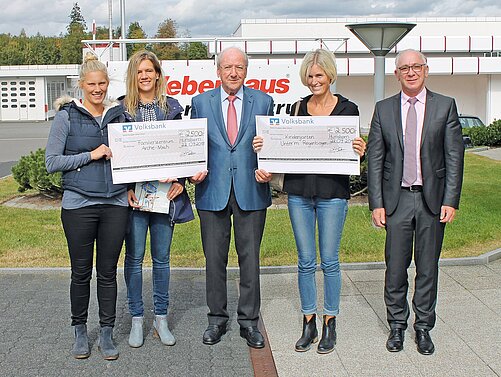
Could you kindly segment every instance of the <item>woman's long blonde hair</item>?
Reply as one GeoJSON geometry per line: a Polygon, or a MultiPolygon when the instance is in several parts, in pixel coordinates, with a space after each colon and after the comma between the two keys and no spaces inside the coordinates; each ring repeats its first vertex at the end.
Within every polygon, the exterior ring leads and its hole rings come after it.
{"type": "Polygon", "coordinates": [[[166,94],[166,83],[159,59],[157,57],[154,53],[146,50],[139,50],[130,57],[127,70],[126,83],[126,96],[124,102],[126,110],[133,117],[135,117],[140,100],[137,76],[139,66],[143,60],[147,60],[151,61],[158,76],[155,85],[155,96],[158,102],[158,106],[168,113],[168,106],[165,94],[166,94]]]}

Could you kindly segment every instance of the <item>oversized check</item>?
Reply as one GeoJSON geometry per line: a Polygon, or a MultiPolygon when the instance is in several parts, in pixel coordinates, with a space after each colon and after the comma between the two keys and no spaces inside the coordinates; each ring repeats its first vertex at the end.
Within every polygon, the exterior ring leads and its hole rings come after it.
{"type": "Polygon", "coordinates": [[[108,123],[108,133],[109,145],[113,155],[111,162],[113,183],[138,182],[156,180],[172,177],[189,177],[200,171],[207,169],[207,123],[205,118],[199,119],[173,120],[147,122],[117,123],[108,123]]]}
{"type": "Polygon", "coordinates": [[[320,116],[302,117],[256,116],[256,133],[264,138],[263,147],[258,154],[258,164],[259,168],[276,173],[333,174],[360,175],[360,160],[358,154],[353,150],[352,143],[353,139],[359,135],[359,116],[320,116]]]}

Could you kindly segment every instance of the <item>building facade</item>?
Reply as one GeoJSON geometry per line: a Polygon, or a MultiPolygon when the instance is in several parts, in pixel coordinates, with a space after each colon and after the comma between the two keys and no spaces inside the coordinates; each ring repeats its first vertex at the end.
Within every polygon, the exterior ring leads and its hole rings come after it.
{"type": "MultiPolygon", "coordinates": [[[[365,46],[346,28],[347,24],[374,22],[414,22],[416,26],[386,57],[385,97],[397,93],[400,87],[393,75],[395,54],[410,47],[427,55],[430,74],[427,84],[429,89],[454,97],[460,113],[479,116],[487,125],[495,119],[501,119],[501,98],[501,17],[477,17],[445,18],[357,18],[243,19],[231,37],[216,38],[208,43],[209,53],[214,54],[229,46],[238,46],[247,52],[251,58],[246,85],[265,91],[274,97],[276,105],[275,112],[281,115],[289,113],[290,105],[309,92],[301,83],[298,74],[301,60],[305,53],[316,48],[326,48],[336,53],[339,78],[333,89],[357,103],[360,109],[360,123],[363,130],[370,124],[374,103],[374,59],[365,46]]],[[[78,95],[77,86],[78,65],[63,66],[32,66],[0,67],[0,120],[43,120],[53,116],[53,100],[63,94],[78,95]]],[[[186,107],[185,115],[189,116],[189,105],[192,96],[219,85],[214,59],[194,61],[162,61],[168,85],[168,93],[175,96],[186,107]]],[[[108,63],[111,80],[109,95],[116,98],[126,92],[124,82],[127,62],[114,60],[110,61],[111,52],[96,41],[96,51],[101,60],[108,63]]]]}

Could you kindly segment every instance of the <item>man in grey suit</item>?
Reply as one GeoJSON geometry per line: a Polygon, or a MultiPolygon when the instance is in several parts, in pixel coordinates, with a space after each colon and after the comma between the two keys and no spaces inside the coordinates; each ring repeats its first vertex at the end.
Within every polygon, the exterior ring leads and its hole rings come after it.
{"type": "Polygon", "coordinates": [[[416,333],[417,350],[423,355],[432,355],[435,347],[428,332],[435,326],[435,310],[437,297],[438,265],[446,223],[453,221],[459,202],[462,183],[464,150],[456,106],[454,99],[432,92],[425,87],[425,81],[428,76],[427,58],[416,50],[404,50],[397,55],[395,74],[401,85],[402,92],[376,103],[368,141],[368,178],[369,200],[373,223],[378,227],[386,227],[385,261],[386,267],[384,296],[390,332],[386,345],[389,352],[397,352],[403,349],[404,335],[409,315],[409,307],[407,302],[408,280],[407,270],[411,262],[413,250],[416,269],[415,286],[412,304],[415,315],[414,329],[416,333]]]}
{"type": "Polygon", "coordinates": [[[192,98],[192,118],[207,118],[208,132],[208,172],[199,172],[190,179],[196,186],[196,206],[200,218],[202,241],[206,262],[206,297],[209,310],[208,317],[209,325],[203,335],[203,343],[210,345],[218,343],[227,329],[228,320],[226,271],[231,234],[232,221],[234,226],[235,245],[238,257],[240,272],[238,311],[238,322],[240,326],[240,334],[251,348],[264,348],[264,339],[257,327],[260,305],[259,255],[267,208],[271,203],[271,196],[268,182],[271,178],[271,174],[257,169],[257,158],[252,148],[252,142],[255,132],[255,115],[273,115],[273,101],[270,96],[260,91],[243,86],[247,74],[248,58],[242,50],[232,47],[222,51],[217,58],[217,73],[222,86],[192,98]]]}

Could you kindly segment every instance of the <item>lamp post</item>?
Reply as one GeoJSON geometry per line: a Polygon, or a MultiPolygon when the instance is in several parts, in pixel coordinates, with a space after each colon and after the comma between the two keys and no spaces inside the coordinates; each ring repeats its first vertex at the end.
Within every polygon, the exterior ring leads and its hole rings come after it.
{"type": "MultiPolygon", "coordinates": [[[[120,0],[120,4],[121,24],[121,39],[125,39],[126,34],[125,27],[125,0],[120,0]]],[[[120,46],[121,58],[123,61],[127,61],[127,55],[126,44],[121,42],[120,46]]]]}
{"type": "Polygon", "coordinates": [[[368,23],[350,24],[345,26],[371,51],[375,58],[374,93],[374,102],[384,99],[385,61],[385,57],[392,48],[417,25],[410,23],[402,23],[394,22],[390,23],[384,22],[376,22],[374,23],[368,23]]]}

